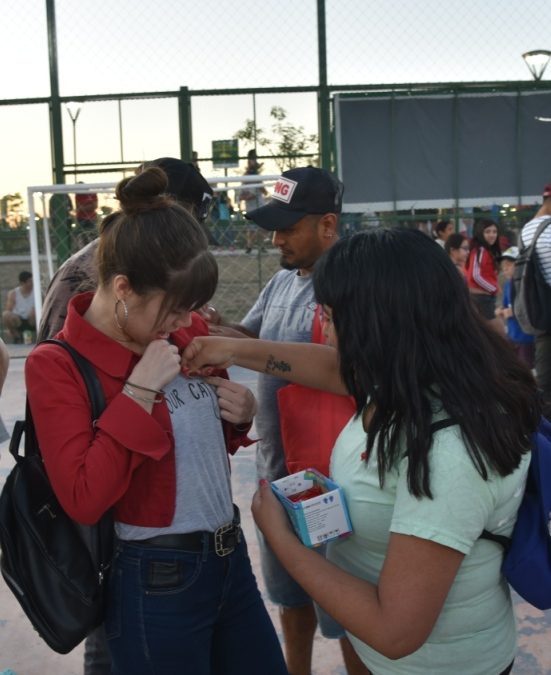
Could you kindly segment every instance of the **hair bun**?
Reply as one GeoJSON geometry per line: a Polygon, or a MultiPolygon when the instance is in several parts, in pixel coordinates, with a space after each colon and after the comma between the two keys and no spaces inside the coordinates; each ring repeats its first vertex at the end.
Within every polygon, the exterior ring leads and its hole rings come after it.
{"type": "Polygon", "coordinates": [[[168,184],[168,178],[165,172],[161,168],[153,166],[145,169],[137,175],[125,179],[118,184],[116,191],[116,196],[120,203],[123,211],[128,215],[151,209],[165,207],[171,204],[172,200],[166,195],[168,184]]]}

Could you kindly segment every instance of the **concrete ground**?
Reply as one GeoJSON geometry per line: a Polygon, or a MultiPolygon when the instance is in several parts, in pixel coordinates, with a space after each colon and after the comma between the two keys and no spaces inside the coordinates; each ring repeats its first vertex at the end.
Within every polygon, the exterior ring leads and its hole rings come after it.
{"type": "MultiPolygon", "coordinates": [[[[18,675],[77,675],[82,674],[82,646],[67,655],[59,655],[51,651],[36,634],[7,587],[0,577],[0,674],[9,667],[18,675]]],[[[519,633],[519,651],[512,675],[551,675],[551,612],[540,612],[516,597],[515,604],[519,633]]],[[[262,589],[258,561],[258,549],[250,512],[250,501],[255,488],[254,454],[255,445],[239,451],[232,461],[232,471],[235,501],[240,507],[251,556],[262,589]]],[[[9,371],[0,402],[0,412],[10,432],[24,411],[25,392],[23,373],[25,357],[30,349],[23,345],[8,345],[12,357],[9,371]]],[[[315,640],[313,675],[345,675],[337,644],[318,635],[315,640]]],[[[7,442],[0,444],[0,488],[13,464],[7,442]]],[[[234,367],[231,378],[246,384],[254,390],[255,374],[234,367]]],[[[269,611],[279,634],[278,610],[267,600],[269,611]]]]}

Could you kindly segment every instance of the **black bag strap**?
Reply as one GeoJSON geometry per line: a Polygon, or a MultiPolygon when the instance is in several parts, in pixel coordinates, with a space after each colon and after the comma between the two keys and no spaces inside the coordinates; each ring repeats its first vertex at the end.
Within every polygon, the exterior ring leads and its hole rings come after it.
{"type": "Polygon", "coordinates": [[[495,542],[503,547],[505,553],[507,553],[511,545],[511,538],[503,535],[498,535],[484,529],[479,537],[480,539],[484,539],[495,542]]]}
{"type": "Polygon", "coordinates": [[[527,257],[530,257],[535,247],[537,241],[539,237],[542,233],[551,223],[551,217],[550,217],[543,220],[538,227],[535,232],[530,244],[527,248],[527,257]]]}
{"type": "MultiPolygon", "coordinates": [[[[57,345],[69,353],[77,367],[85,385],[91,405],[91,415],[93,425],[106,407],[103,390],[95,369],[89,361],[70,345],[64,341],[53,338],[44,340],[39,344],[48,343],[57,345]]],[[[89,530],[89,534],[84,539],[97,568],[100,581],[103,582],[105,570],[109,567],[112,554],[113,532],[113,519],[110,509],[102,517],[95,526],[82,528],[89,530]]],[[[24,422],[17,422],[10,445],[10,451],[17,459],[17,451],[22,433],[25,433],[25,456],[39,453],[39,447],[30,407],[27,399],[26,408],[26,417],[24,422]],[[12,443],[15,443],[15,455],[12,449],[12,443]],[[15,441],[16,434],[19,438],[15,441]]]]}
{"type": "MultiPolygon", "coordinates": [[[[484,529],[479,538],[485,539],[496,543],[502,546],[507,553],[511,545],[511,538],[503,535],[498,535],[484,529]]],[[[458,424],[452,418],[447,418],[431,424],[430,428],[433,434],[441,429],[458,424]]],[[[551,224],[551,217],[545,225],[551,224]]]]}
{"type": "Polygon", "coordinates": [[[430,425],[430,429],[433,434],[438,431],[445,428],[456,425],[458,423],[451,418],[445,418],[445,419],[434,422],[430,425]]]}
{"type": "MultiPolygon", "coordinates": [[[[43,340],[40,344],[47,343],[55,344],[67,351],[74,361],[80,373],[86,388],[91,405],[93,424],[97,420],[105,408],[105,397],[95,369],[86,358],[65,341],[54,339],[43,340]]],[[[39,447],[30,407],[27,398],[25,420],[20,420],[15,423],[10,443],[9,450],[13,457],[17,460],[22,436],[25,434],[25,456],[39,455],[39,447]]]]}
{"type": "MultiPolygon", "coordinates": [[[[479,538],[485,539],[496,543],[502,546],[506,553],[509,549],[511,544],[511,538],[503,535],[498,535],[484,529],[479,538]]],[[[430,427],[433,434],[439,430],[457,424],[452,418],[448,418],[432,423],[430,427]]],[[[551,219],[550,217],[547,224],[551,224],[551,219]]]]}
{"type": "Polygon", "coordinates": [[[97,420],[105,408],[105,401],[104,394],[95,369],[85,357],[84,357],[75,349],[71,345],[64,341],[53,338],[44,340],[39,344],[49,343],[58,345],[67,351],[73,359],[81,375],[86,387],[91,405],[93,422],[97,420]]]}

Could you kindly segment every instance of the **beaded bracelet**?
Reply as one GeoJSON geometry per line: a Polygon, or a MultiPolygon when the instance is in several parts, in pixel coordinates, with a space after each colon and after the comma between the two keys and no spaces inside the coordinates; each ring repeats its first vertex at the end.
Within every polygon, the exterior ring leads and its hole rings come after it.
{"type": "Polygon", "coordinates": [[[149,388],[139,385],[133,383],[128,380],[124,383],[134,388],[153,393],[163,396],[164,394],[163,390],[158,390],[150,388],[149,388]]]}
{"type": "Polygon", "coordinates": [[[152,399],[143,397],[138,395],[130,389],[130,387],[125,383],[123,387],[123,392],[128,395],[133,399],[147,403],[153,403],[151,404],[159,403],[163,401],[163,397],[161,396],[157,398],[152,399]]]}

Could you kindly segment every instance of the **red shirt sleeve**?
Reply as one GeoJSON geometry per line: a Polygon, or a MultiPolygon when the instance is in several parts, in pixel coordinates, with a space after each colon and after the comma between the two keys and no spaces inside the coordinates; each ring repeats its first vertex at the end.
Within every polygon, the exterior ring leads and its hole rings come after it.
{"type": "Polygon", "coordinates": [[[155,418],[127,397],[119,393],[109,400],[94,429],[91,418],[91,409],[86,390],[78,371],[68,355],[47,344],[34,350],[27,360],[25,370],[27,393],[44,463],[53,488],[62,506],[72,518],[81,523],[93,524],[126,493],[134,470],[147,458],[158,459],[169,453],[173,445],[171,433],[164,429],[155,418]]]}

